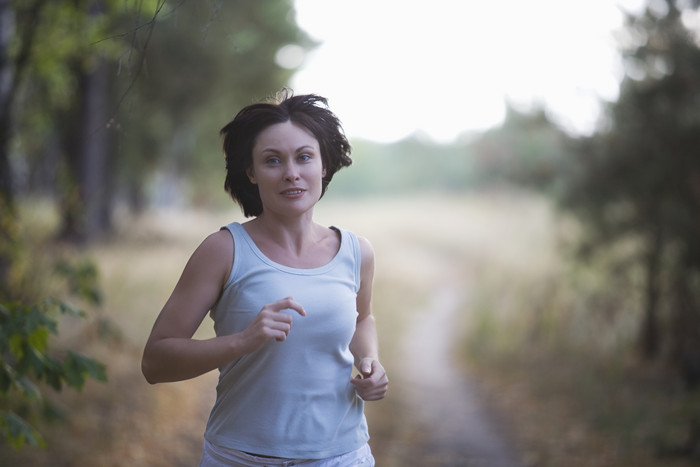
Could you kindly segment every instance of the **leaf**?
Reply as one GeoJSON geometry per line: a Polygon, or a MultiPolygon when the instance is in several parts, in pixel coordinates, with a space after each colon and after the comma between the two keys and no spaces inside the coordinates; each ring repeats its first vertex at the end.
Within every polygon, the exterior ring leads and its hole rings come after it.
{"type": "Polygon", "coordinates": [[[40,306],[33,306],[27,313],[26,317],[24,318],[25,322],[26,330],[29,333],[39,328],[43,327],[49,330],[53,335],[58,333],[57,321],[50,316],[49,317],[50,309],[48,309],[44,306],[38,305],[40,306]]]}
{"type": "Polygon", "coordinates": [[[61,313],[76,317],[85,318],[87,314],[83,311],[78,309],[63,301],[59,301],[58,304],[61,313]]]}
{"type": "Polygon", "coordinates": [[[27,342],[31,347],[35,349],[39,352],[45,352],[47,348],[50,332],[48,328],[43,326],[38,328],[30,334],[29,334],[27,338],[27,342]]]}
{"type": "Polygon", "coordinates": [[[63,384],[63,377],[64,369],[60,362],[52,357],[48,356],[44,356],[44,360],[43,379],[56,391],[61,391],[63,384]]]}
{"type": "Polygon", "coordinates": [[[10,336],[9,343],[9,348],[10,352],[15,358],[20,359],[24,356],[24,340],[22,335],[18,334],[14,334],[10,336]]]}
{"type": "Polygon", "coordinates": [[[26,378],[22,377],[14,381],[16,387],[18,388],[28,401],[33,402],[41,401],[42,397],[40,392],[38,388],[26,378]]]}
{"type": "Polygon", "coordinates": [[[107,380],[106,369],[104,365],[91,358],[69,351],[64,362],[65,379],[68,385],[79,390],[83,387],[86,377],[90,377],[96,380],[105,382],[107,380]]]}
{"type": "Polygon", "coordinates": [[[0,395],[6,394],[9,390],[14,379],[14,370],[10,366],[3,362],[0,366],[0,395]]]}
{"type": "Polygon", "coordinates": [[[102,296],[99,285],[99,272],[97,267],[94,262],[89,259],[85,259],[71,263],[63,258],[56,263],[55,268],[57,273],[66,279],[69,291],[74,295],[83,299],[97,306],[102,303],[102,296]]]}
{"type": "Polygon", "coordinates": [[[3,414],[0,418],[0,430],[3,432],[4,436],[15,449],[19,449],[26,443],[36,447],[45,447],[46,443],[40,433],[23,419],[13,412],[9,411],[3,414]]]}

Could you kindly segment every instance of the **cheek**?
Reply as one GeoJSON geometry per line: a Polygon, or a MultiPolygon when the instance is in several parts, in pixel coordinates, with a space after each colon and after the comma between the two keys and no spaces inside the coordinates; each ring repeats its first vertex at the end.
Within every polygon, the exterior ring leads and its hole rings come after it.
{"type": "Polygon", "coordinates": [[[323,178],[325,177],[326,173],[327,172],[323,169],[316,172],[314,176],[315,183],[321,186],[323,182],[323,178]]]}

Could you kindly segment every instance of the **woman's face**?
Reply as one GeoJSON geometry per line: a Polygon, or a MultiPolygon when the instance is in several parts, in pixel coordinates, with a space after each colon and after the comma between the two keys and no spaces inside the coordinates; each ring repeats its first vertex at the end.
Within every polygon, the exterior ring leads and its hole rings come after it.
{"type": "Polygon", "coordinates": [[[259,192],[263,207],[263,212],[275,212],[282,215],[299,215],[310,211],[322,195],[322,179],[325,175],[318,140],[302,126],[289,121],[267,127],[257,136],[252,155],[253,163],[247,174],[251,182],[258,185],[259,192]]]}

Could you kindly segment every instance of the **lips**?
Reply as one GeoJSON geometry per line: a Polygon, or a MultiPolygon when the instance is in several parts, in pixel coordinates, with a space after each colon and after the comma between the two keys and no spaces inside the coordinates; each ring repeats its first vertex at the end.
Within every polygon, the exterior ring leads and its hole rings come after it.
{"type": "Polygon", "coordinates": [[[281,194],[285,196],[292,196],[301,195],[306,190],[299,188],[293,188],[285,190],[281,193],[281,194]]]}

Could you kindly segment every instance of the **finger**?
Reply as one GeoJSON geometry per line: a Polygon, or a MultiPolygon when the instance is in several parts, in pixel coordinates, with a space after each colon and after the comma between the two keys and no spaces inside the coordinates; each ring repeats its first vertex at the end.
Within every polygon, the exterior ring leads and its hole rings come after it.
{"type": "Polygon", "coordinates": [[[383,368],[376,359],[366,358],[360,362],[360,371],[365,377],[369,377],[375,374],[379,373],[379,374],[383,373],[383,368]]]}
{"type": "Polygon", "coordinates": [[[350,382],[358,391],[362,389],[363,388],[362,383],[364,381],[361,376],[362,375],[357,375],[356,377],[350,380],[350,382]]]}
{"type": "Polygon", "coordinates": [[[376,401],[383,399],[387,395],[384,393],[376,393],[378,394],[373,394],[367,395],[363,397],[361,396],[364,401],[369,401],[367,402],[376,401]]]}
{"type": "Polygon", "coordinates": [[[286,335],[288,335],[292,327],[292,323],[291,319],[287,320],[278,320],[276,319],[269,324],[269,327],[275,330],[283,332],[286,335]]]}
{"type": "Polygon", "coordinates": [[[386,397],[387,391],[387,387],[381,388],[370,388],[368,389],[356,388],[357,395],[361,398],[366,401],[374,401],[382,399],[386,397]]]}
{"type": "Polygon", "coordinates": [[[290,330],[290,326],[285,327],[287,328],[281,328],[273,329],[273,333],[276,340],[276,341],[281,342],[285,341],[289,334],[290,330]]]}
{"type": "Polygon", "coordinates": [[[273,310],[278,311],[282,311],[288,309],[294,310],[295,311],[302,316],[306,316],[306,313],[302,305],[295,301],[294,301],[293,297],[287,297],[277,301],[272,306],[273,310]]]}
{"type": "Polygon", "coordinates": [[[270,310],[263,310],[260,314],[260,318],[264,325],[274,325],[274,323],[282,323],[286,324],[291,325],[293,321],[293,317],[289,314],[270,310]]]}
{"type": "Polygon", "coordinates": [[[359,390],[363,390],[365,391],[372,387],[374,384],[370,379],[364,378],[363,379],[362,375],[357,375],[356,377],[350,380],[351,384],[352,384],[359,390]]]}
{"type": "Polygon", "coordinates": [[[272,337],[279,341],[284,340],[291,330],[292,324],[292,317],[289,315],[271,312],[267,311],[263,311],[259,324],[259,328],[262,333],[268,337],[272,337]]]}
{"type": "Polygon", "coordinates": [[[353,384],[358,392],[366,393],[373,390],[385,393],[388,387],[389,380],[385,373],[382,374],[376,373],[374,375],[364,378],[360,375],[358,375],[349,381],[353,384]]]}

